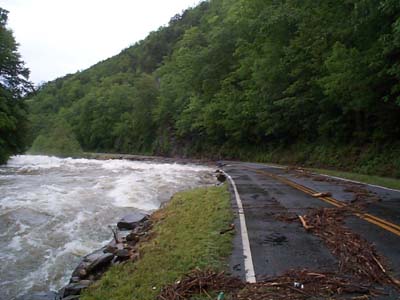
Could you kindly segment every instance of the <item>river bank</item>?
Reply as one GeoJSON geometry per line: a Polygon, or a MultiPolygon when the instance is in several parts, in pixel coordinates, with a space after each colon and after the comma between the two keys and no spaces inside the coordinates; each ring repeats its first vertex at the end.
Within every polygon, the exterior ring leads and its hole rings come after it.
{"type": "Polygon", "coordinates": [[[232,231],[224,232],[231,224],[233,217],[230,205],[230,199],[226,185],[217,186],[201,188],[177,193],[164,207],[137,221],[127,222],[123,224],[118,224],[120,229],[112,241],[106,246],[84,257],[73,273],[69,284],[57,293],[53,292],[28,295],[17,300],[74,300],[78,299],[87,300],[97,299],[124,300],[132,296],[136,299],[154,299],[163,287],[176,281],[182,276],[196,267],[201,268],[211,267],[215,270],[226,270],[226,258],[230,255],[232,244],[232,231]]]}
{"type": "Polygon", "coordinates": [[[215,184],[215,179],[212,174],[213,169],[205,166],[118,160],[99,160],[62,158],[43,156],[25,156],[12,157],[7,165],[0,166],[0,183],[2,192],[0,196],[0,222],[6,229],[0,237],[0,257],[3,263],[0,267],[0,288],[3,294],[2,298],[9,300],[22,295],[38,291],[57,290],[69,282],[71,273],[84,255],[108,244],[112,234],[109,226],[115,226],[118,220],[126,214],[139,212],[149,214],[171,198],[176,192],[197,187],[215,184]]]}
{"type": "Polygon", "coordinates": [[[176,157],[151,156],[141,155],[125,154],[109,153],[84,153],[84,157],[90,159],[104,160],[115,159],[124,160],[145,162],[168,163],[191,164],[197,164],[211,166],[215,166],[215,161],[207,158],[203,159],[186,158],[176,157]]]}

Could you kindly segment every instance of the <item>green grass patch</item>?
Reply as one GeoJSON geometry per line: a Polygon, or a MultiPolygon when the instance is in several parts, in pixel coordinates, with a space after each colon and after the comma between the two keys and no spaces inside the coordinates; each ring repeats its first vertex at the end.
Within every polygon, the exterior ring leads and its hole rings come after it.
{"type": "Polygon", "coordinates": [[[220,231],[227,228],[233,219],[230,203],[230,196],[226,185],[218,187],[200,188],[188,191],[177,193],[167,205],[152,216],[155,221],[152,233],[153,238],[141,246],[140,252],[141,258],[135,263],[130,262],[122,265],[112,267],[100,280],[84,293],[82,300],[139,300],[154,299],[162,287],[179,279],[184,274],[197,267],[223,270],[227,269],[227,258],[231,253],[233,233],[228,233],[221,235],[220,231]]]}
{"type": "Polygon", "coordinates": [[[310,170],[317,173],[322,174],[334,176],[366,183],[377,185],[390,188],[396,189],[400,189],[400,179],[390,178],[377,176],[360,174],[348,172],[338,171],[333,170],[317,169],[312,168],[308,170],[310,170]]]}

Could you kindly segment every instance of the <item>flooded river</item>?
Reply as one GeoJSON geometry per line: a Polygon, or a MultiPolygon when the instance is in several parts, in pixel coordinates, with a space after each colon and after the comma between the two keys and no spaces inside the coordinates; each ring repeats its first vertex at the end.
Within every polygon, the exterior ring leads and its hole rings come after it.
{"type": "Polygon", "coordinates": [[[82,256],[106,244],[111,239],[111,231],[109,225],[115,226],[116,222],[126,213],[139,211],[149,213],[156,209],[177,191],[203,185],[214,183],[211,168],[193,165],[163,164],[117,160],[61,159],[56,157],[23,155],[12,157],[7,164],[0,167],[0,293],[2,298],[7,300],[30,291],[57,290],[67,283],[72,271],[82,256]]]}

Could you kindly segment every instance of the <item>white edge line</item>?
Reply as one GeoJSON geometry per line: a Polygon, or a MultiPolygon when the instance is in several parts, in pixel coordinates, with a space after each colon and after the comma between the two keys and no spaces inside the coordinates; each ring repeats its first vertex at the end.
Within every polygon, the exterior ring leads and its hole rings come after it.
{"type": "Polygon", "coordinates": [[[371,184],[354,180],[352,180],[340,177],[334,176],[318,173],[316,173],[316,174],[331,178],[336,179],[343,181],[349,182],[356,183],[364,185],[373,187],[382,189],[396,192],[400,192],[400,190],[396,189],[389,188],[378,185],[371,184]]]}
{"type": "MultiPolygon", "coordinates": [[[[329,175],[317,172],[311,170],[311,172],[319,175],[335,179],[343,181],[361,184],[373,187],[396,192],[400,192],[400,189],[395,189],[382,186],[368,183],[354,180],[348,179],[342,177],[332,176],[334,175],[329,175]]],[[[272,164],[262,163],[253,163],[247,162],[245,163],[252,164],[268,167],[278,169],[283,169],[287,168],[287,166],[271,165],[272,164]]]]}
{"type": "MultiPolygon", "coordinates": [[[[400,192],[400,189],[395,189],[382,186],[368,183],[354,180],[348,179],[342,177],[332,176],[334,175],[329,175],[317,172],[311,170],[312,173],[323,176],[339,180],[349,182],[360,184],[385,190],[393,191],[396,192],[400,192]]],[[[283,166],[273,165],[261,163],[252,163],[252,164],[265,166],[268,167],[278,169],[283,169],[287,168],[287,166],[283,166]]]]}
{"type": "Polygon", "coordinates": [[[236,185],[231,176],[224,171],[222,171],[225,175],[230,181],[234,190],[234,192],[238,208],[240,224],[241,232],[242,244],[244,259],[246,281],[250,283],[255,283],[256,279],[253,262],[250,246],[245,217],[242,202],[238,192],[236,185]]]}

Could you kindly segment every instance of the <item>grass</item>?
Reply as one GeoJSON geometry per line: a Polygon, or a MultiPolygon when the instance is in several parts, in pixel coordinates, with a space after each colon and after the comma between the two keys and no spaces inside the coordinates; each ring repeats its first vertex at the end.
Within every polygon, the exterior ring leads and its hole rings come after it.
{"type": "Polygon", "coordinates": [[[227,268],[227,258],[231,252],[233,233],[228,233],[221,236],[220,231],[227,228],[233,219],[230,203],[230,196],[226,185],[218,187],[200,188],[176,194],[166,207],[156,212],[152,217],[155,222],[152,234],[153,238],[141,246],[140,252],[141,258],[135,263],[130,262],[125,264],[112,267],[100,280],[84,293],[82,300],[139,300],[154,299],[162,287],[179,279],[187,272],[197,267],[223,270],[227,268]]]}
{"type": "Polygon", "coordinates": [[[400,189],[400,179],[390,178],[371,175],[367,175],[355,173],[339,171],[331,170],[320,169],[310,168],[311,171],[321,174],[329,175],[343,178],[357,181],[381,186],[396,189],[400,189]]]}

